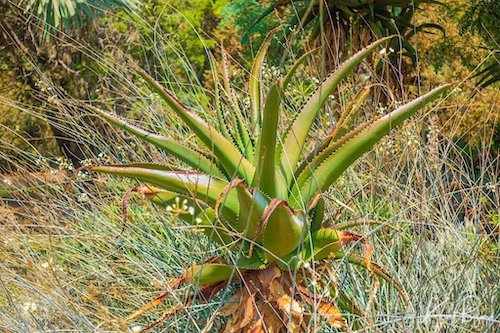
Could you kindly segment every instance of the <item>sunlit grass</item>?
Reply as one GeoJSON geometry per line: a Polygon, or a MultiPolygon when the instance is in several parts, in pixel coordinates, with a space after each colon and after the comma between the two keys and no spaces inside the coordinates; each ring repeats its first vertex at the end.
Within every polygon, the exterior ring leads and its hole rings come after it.
{"type": "MultiPolygon", "coordinates": [[[[328,213],[334,223],[351,223],[372,244],[374,257],[409,294],[411,302],[404,304],[391,287],[381,284],[373,302],[367,304],[374,285],[370,275],[342,262],[329,263],[335,274],[329,284],[354,295],[361,309],[370,305],[361,331],[434,332],[494,332],[499,324],[499,305],[498,229],[493,220],[499,209],[498,157],[484,147],[477,158],[470,157],[450,139],[441,135],[431,121],[434,110],[430,110],[411,125],[406,125],[364,158],[339,181],[339,185],[328,194],[328,213]]],[[[165,303],[132,322],[122,320],[160,294],[171,280],[184,272],[187,267],[224,252],[209,245],[205,238],[177,221],[174,216],[149,204],[138,196],[133,196],[128,206],[128,222],[122,224],[121,197],[135,182],[114,180],[109,177],[73,175],[66,162],[44,157],[36,152],[22,153],[15,163],[20,174],[36,170],[60,176],[56,182],[25,193],[17,193],[0,203],[0,330],[8,332],[48,331],[119,332],[136,329],[152,323],[171,306],[183,304],[192,287],[185,287],[174,292],[165,303]]],[[[45,78],[45,84],[56,92],[40,98],[52,97],[52,107],[66,116],[65,122],[56,124],[91,148],[88,162],[167,161],[167,157],[106,126],[101,132],[93,132],[93,122],[81,122],[81,114],[65,106],[75,104],[45,78]]],[[[116,95],[101,103],[118,108],[132,106],[130,116],[146,127],[165,132],[189,144],[192,139],[181,126],[167,126],[177,121],[171,114],[163,112],[159,101],[144,90],[144,86],[123,74],[126,70],[101,58],[91,50],[84,49],[88,56],[95,57],[111,70],[109,75],[122,80],[111,88],[116,95]]],[[[209,303],[195,302],[158,327],[161,332],[203,332],[208,320],[231,293],[222,291],[220,296],[209,303]]],[[[199,94],[201,84],[185,62],[186,79],[178,79],[165,63],[161,71],[170,89],[182,92],[196,110],[210,112],[210,105],[199,94]]],[[[318,73],[305,71],[292,89],[308,94],[318,73]]],[[[333,100],[315,134],[324,135],[324,124],[334,119],[333,112],[343,104],[333,100]]],[[[41,117],[45,110],[1,99],[0,103],[11,103],[22,111],[41,117]]],[[[364,110],[367,118],[379,111],[374,100],[364,110]]],[[[323,332],[333,331],[317,317],[314,325],[323,332]]],[[[210,331],[220,329],[223,318],[216,318],[210,331]]],[[[457,106],[455,114],[459,117],[463,106],[457,106]]],[[[346,83],[344,90],[347,95],[352,87],[346,83]]]]}

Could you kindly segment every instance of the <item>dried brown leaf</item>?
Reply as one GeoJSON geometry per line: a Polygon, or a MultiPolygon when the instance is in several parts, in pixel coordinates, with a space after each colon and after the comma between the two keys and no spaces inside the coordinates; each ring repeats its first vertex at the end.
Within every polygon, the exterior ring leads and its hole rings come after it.
{"type": "Polygon", "coordinates": [[[249,296],[242,303],[244,310],[242,314],[244,316],[240,317],[239,327],[242,328],[246,327],[252,320],[254,316],[254,305],[253,307],[254,300],[254,296],[252,295],[246,294],[249,296]]]}
{"type": "Polygon", "coordinates": [[[286,313],[286,314],[298,317],[302,316],[302,315],[304,311],[302,306],[296,301],[289,296],[287,295],[282,295],[277,301],[277,303],[280,309],[286,313]]]}
{"type": "Polygon", "coordinates": [[[346,322],[342,315],[341,314],[339,309],[332,304],[330,303],[325,302],[321,302],[317,309],[318,313],[327,319],[328,323],[332,326],[336,328],[340,328],[343,329],[347,327],[346,322]]]}

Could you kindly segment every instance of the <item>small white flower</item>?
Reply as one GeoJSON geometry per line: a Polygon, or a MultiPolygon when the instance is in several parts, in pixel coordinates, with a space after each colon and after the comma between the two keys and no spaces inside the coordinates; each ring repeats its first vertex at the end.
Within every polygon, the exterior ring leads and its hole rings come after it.
{"type": "Polygon", "coordinates": [[[310,268],[310,264],[311,263],[308,262],[304,263],[303,267],[306,269],[309,269],[310,268]]]}
{"type": "Polygon", "coordinates": [[[85,202],[89,201],[90,198],[89,197],[88,193],[83,193],[78,197],[78,201],[81,202],[85,202]]]}
{"type": "Polygon", "coordinates": [[[140,325],[136,325],[131,328],[132,332],[137,333],[135,332],[140,332],[142,331],[142,327],[140,325]]]}
{"type": "Polygon", "coordinates": [[[199,224],[202,222],[202,219],[200,218],[196,218],[195,221],[198,225],[199,224]]]}
{"type": "Polygon", "coordinates": [[[385,55],[387,50],[385,49],[387,48],[383,48],[383,49],[379,51],[380,56],[381,55],[385,55]]]}
{"type": "Polygon", "coordinates": [[[189,206],[188,209],[188,213],[193,216],[195,214],[195,210],[193,206],[189,206]]]}
{"type": "Polygon", "coordinates": [[[168,211],[166,212],[171,212],[173,209],[171,205],[167,205],[166,210],[168,211]]]}
{"type": "Polygon", "coordinates": [[[24,312],[28,313],[31,312],[35,312],[38,308],[38,307],[37,303],[29,301],[25,303],[22,308],[24,312]]]}

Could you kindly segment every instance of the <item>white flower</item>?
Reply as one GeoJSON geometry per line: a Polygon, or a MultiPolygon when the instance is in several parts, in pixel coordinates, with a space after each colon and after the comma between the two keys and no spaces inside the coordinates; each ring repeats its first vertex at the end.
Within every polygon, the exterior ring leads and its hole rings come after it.
{"type": "Polygon", "coordinates": [[[168,211],[166,212],[171,212],[173,209],[171,205],[167,205],[166,210],[168,211]]]}
{"type": "Polygon", "coordinates": [[[383,56],[384,55],[385,55],[387,50],[385,49],[387,48],[383,48],[383,49],[379,51],[379,54],[383,56]]]}
{"type": "Polygon", "coordinates": [[[78,201],[81,202],[85,202],[89,201],[90,198],[89,197],[88,193],[83,193],[78,197],[78,201]]]}
{"type": "Polygon", "coordinates": [[[188,212],[190,215],[194,215],[195,214],[195,210],[193,206],[189,206],[188,208],[188,212]]]}
{"type": "Polygon", "coordinates": [[[202,219],[200,218],[196,218],[195,221],[198,225],[199,224],[202,222],[202,219]]]}
{"type": "Polygon", "coordinates": [[[29,301],[23,304],[22,310],[26,313],[35,312],[38,308],[38,307],[37,303],[29,301]]]}
{"type": "Polygon", "coordinates": [[[136,325],[131,328],[132,332],[137,333],[135,332],[140,332],[142,331],[142,327],[140,325],[136,325]]]}

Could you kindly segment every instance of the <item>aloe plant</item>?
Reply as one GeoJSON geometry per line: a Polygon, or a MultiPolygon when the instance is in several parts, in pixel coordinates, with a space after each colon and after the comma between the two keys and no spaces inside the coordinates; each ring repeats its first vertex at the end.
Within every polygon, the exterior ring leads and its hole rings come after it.
{"type": "MultiPolygon", "coordinates": [[[[348,59],[327,77],[290,122],[286,131],[279,131],[280,105],[287,87],[278,81],[266,90],[260,79],[263,63],[272,34],[270,34],[259,51],[250,75],[249,93],[252,113],[244,114],[234,103],[230,106],[234,112],[228,117],[223,116],[219,98],[217,104],[218,122],[206,123],[143,70],[137,69],[138,73],[185,125],[189,127],[204,146],[194,149],[168,137],[152,133],[133,124],[123,118],[93,106],[89,108],[111,123],[155,146],[178,159],[190,168],[184,169],[167,165],[140,163],[128,165],[93,165],[85,168],[92,171],[135,179],[147,184],[133,188],[154,203],[176,212],[184,221],[191,224],[212,241],[232,252],[234,261],[228,262],[221,258],[192,266],[171,284],[171,288],[187,282],[199,287],[199,292],[207,298],[212,297],[225,285],[232,282],[251,280],[261,281],[258,295],[251,296],[261,311],[245,324],[242,308],[255,305],[248,300],[249,292],[242,289],[238,295],[240,302],[234,311],[226,311],[232,316],[227,325],[237,325],[237,330],[259,332],[255,325],[285,327],[288,323],[295,325],[292,331],[306,331],[304,322],[295,322],[294,306],[301,299],[320,306],[316,309],[333,325],[342,326],[346,324],[337,308],[331,304],[318,303],[302,284],[306,281],[289,273],[326,259],[341,259],[366,268],[374,278],[379,277],[391,284],[404,295],[403,288],[398,285],[377,265],[369,260],[369,246],[365,255],[343,253],[344,246],[350,242],[366,242],[363,237],[352,232],[324,226],[325,203],[321,195],[329,189],[348,167],[393,129],[425,105],[437,98],[449,85],[443,85],[383,116],[377,117],[354,128],[353,124],[361,105],[368,95],[367,88],[359,93],[331,131],[312,153],[304,154],[313,124],[329,97],[341,82],[358,64],[384,44],[388,43],[393,36],[378,40],[348,59]],[[282,326],[276,323],[276,314],[292,314],[293,320],[281,320],[282,326]],[[273,304],[277,310],[270,315],[264,307],[273,304]],[[281,287],[272,288],[272,281],[278,281],[281,287]],[[258,301],[254,297],[267,298],[266,302],[258,301]],[[287,303],[294,309],[287,310],[287,303]]],[[[344,311],[355,312],[356,308],[346,295],[339,295],[338,304],[344,311]]],[[[129,317],[135,318],[159,303],[166,297],[165,293],[129,317]]],[[[292,72],[286,76],[287,82],[298,66],[292,66],[292,72]]]]}
{"type": "MultiPolygon", "coordinates": [[[[433,33],[433,29],[445,33],[443,27],[434,23],[427,23],[416,25],[412,22],[415,13],[419,10],[425,10],[424,5],[444,5],[442,1],[434,0],[373,0],[369,1],[353,0],[320,1],[314,0],[277,0],[269,1],[269,5],[251,25],[245,33],[251,33],[256,32],[256,28],[263,20],[271,18],[276,13],[284,20],[290,29],[286,39],[293,39],[305,32],[309,33],[312,40],[319,41],[321,36],[325,35],[327,43],[334,43],[338,45],[338,49],[342,50],[349,41],[354,46],[362,47],[374,39],[371,37],[380,38],[395,34],[402,35],[402,40],[394,41],[388,45],[388,49],[393,49],[396,55],[403,54],[414,62],[416,61],[417,53],[410,41],[413,36],[420,32],[433,33]]],[[[331,58],[332,63],[337,58],[331,58]]]]}

